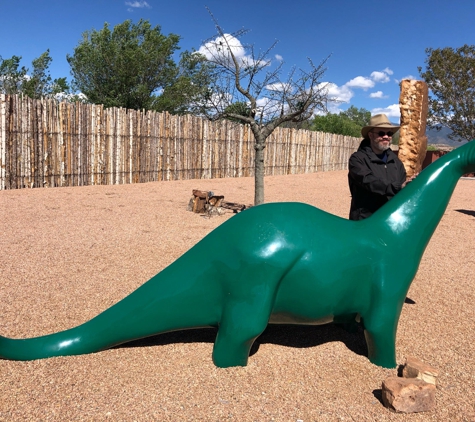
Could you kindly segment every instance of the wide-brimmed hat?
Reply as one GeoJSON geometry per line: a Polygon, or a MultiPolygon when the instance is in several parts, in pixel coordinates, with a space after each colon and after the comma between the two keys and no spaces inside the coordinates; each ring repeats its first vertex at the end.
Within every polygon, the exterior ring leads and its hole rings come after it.
{"type": "Polygon", "coordinates": [[[374,128],[388,129],[392,129],[396,133],[400,128],[400,126],[395,124],[391,123],[385,114],[378,114],[371,117],[370,120],[369,125],[362,128],[361,133],[364,138],[366,138],[369,131],[374,128]]]}

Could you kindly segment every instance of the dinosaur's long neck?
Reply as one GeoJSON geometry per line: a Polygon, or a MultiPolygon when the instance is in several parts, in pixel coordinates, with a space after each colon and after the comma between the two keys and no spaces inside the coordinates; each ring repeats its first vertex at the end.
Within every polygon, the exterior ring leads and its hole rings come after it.
{"type": "Polygon", "coordinates": [[[397,195],[373,215],[371,219],[376,228],[387,234],[397,247],[400,253],[407,253],[421,257],[429,241],[444,213],[458,180],[463,174],[475,171],[475,142],[471,142],[442,157],[428,167],[413,181],[397,195]]]}

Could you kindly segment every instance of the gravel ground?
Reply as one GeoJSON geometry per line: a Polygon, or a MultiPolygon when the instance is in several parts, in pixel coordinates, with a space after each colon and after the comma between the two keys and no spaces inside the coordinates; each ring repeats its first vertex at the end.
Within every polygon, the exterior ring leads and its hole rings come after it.
{"type": "MultiPolygon", "coordinates": [[[[0,360],[0,420],[57,421],[227,421],[475,421],[475,294],[473,245],[475,238],[475,180],[462,179],[458,184],[447,210],[427,249],[401,315],[397,338],[397,362],[403,364],[407,356],[414,356],[440,370],[435,411],[408,415],[396,414],[384,408],[380,401],[382,380],[397,373],[397,369],[388,370],[373,365],[367,359],[364,338],[361,332],[351,334],[334,325],[313,327],[272,326],[257,340],[247,367],[216,368],[210,359],[216,330],[206,329],[169,333],[94,354],[23,362],[0,360]]],[[[249,204],[253,201],[253,178],[148,183],[144,184],[5,191],[0,192],[1,301],[0,334],[18,338],[48,334],[80,324],[120,300],[177,258],[203,237],[234,214],[206,218],[185,210],[193,189],[211,190],[223,195],[227,201],[249,204]]],[[[346,218],[350,201],[345,171],[303,175],[266,177],[266,200],[306,202],[346,218]]]]}

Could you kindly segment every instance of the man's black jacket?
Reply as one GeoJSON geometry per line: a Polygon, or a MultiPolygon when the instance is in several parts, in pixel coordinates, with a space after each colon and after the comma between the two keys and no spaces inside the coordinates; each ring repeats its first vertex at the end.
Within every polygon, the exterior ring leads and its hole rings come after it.
{"type": "Polygon", "coordinates": [[[349,186],[352,197],[349,220],[360,220],[368,217],[383,205],[398,192],[402,189],[402,185],[406,180],[406,172],[402,163],[394,152],[389,149],[387,152],[387,163],[382,160],[373,152],[368,139],[364,139],[361,143],[357,151],[353,153],[349,160],[349,175],[348,173],[349,186]]]}

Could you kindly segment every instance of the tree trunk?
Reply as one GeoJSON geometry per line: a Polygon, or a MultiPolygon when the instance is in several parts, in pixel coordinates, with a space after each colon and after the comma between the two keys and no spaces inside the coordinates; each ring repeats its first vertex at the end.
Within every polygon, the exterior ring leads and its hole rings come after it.
{"type": "Polygon", "coordinates": [[[258,205],[264,203],[264,175],[265,171],[264,164],[264,152],[265,144],[256,141],[255,148],[256,151],[255,156],[255,196],[254,205],[258,205]]]}

